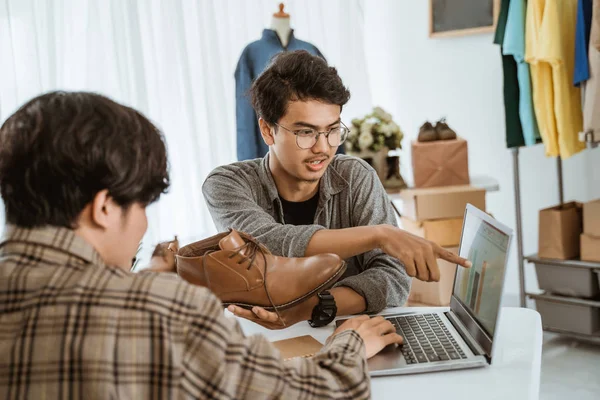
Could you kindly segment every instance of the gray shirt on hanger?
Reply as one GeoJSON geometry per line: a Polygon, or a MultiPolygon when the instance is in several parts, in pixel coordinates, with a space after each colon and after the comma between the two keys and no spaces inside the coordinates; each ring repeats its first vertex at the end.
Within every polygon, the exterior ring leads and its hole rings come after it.
{"type": "MultiPolygon", "coordinates": [[[[274,254],[287,257],[302,257],[314,233],[322,229],[339,229],[360,226],[387,224],[398,226],[390,201],[375,171],[364,161],[354,157],[338,155],[334,158],[320,181],[319,201],[313,225],[285,225],[282,206],[277,189],[268,166],[268,154],[264,158],[239,162],[217,168],[211,172],[203,185],[203,194],[218,231],[233,229],[253,235],[274,254]]],[[[349,287],[365,298],[368,312],[378,312],[387,307],[403,306],[408,297],[411,281],[400,261],[386,254],[381,250],[375,249],[347,260],[347,271],[336,285],[349,287]]]]}

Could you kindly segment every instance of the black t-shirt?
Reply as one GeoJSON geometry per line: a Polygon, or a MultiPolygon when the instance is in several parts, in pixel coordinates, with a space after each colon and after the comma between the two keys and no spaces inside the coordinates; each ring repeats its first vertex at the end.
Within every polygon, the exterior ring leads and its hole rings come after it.
{"type": "Polygon", "coordinates": [[[283,211],[285,224],[296,225],[309,225],[313,224],[316,211],[318,206],[319,196],[319,191],[311,199],[301,202],[290,202],[280,197],[281,202],[283,207],[283,211]]]}

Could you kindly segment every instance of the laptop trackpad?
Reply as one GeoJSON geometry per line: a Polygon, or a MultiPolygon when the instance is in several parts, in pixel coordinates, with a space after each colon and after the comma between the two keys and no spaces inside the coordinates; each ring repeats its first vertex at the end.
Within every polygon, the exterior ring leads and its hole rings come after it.
{"type": "Polygon", "coordinates": [[[398,367],[407,365],[401,351],[402,347],[400,346],[388,346],[379,353],[373,357],[367,360],[368,369],[371,371],[388,370],[398,368],[398,367]]]}

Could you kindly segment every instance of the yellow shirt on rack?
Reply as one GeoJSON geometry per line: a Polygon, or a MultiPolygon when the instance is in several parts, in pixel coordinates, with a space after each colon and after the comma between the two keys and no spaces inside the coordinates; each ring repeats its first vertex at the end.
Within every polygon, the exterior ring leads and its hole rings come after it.
{"type": "Polygon", "coordinates": [[[530,63],[533,87],[533,101],[542,139],[546,149],[546,155],[567,158],[584,149],[585,145],[578,140],[578,134],[582,129],[581,90],[572,84],[574,61],[575,31],[577,16],[577,0],[528,0],[526,35],[526,61],[530,63]]]}

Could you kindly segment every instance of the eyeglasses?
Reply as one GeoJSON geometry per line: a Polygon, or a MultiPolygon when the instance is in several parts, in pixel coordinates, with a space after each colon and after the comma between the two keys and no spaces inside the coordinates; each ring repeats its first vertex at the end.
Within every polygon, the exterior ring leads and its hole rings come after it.
{"type": "Polygon", "coordinates": [[[346,139],[350,130],[341,122],[341,126],[333,128],[326,132],[320,132],[315,129],[307,128],[296,130],[292,130],[279,124],[275,123],[276,126],[282,128],[287,131],[290,132],[296,136],[296,143],[299,148],[304,149],[311,149],[317,142],[320,135],[324,135],[327,139],[328,144],[332,147],[336,147],[342,144],[346,139]]]}

